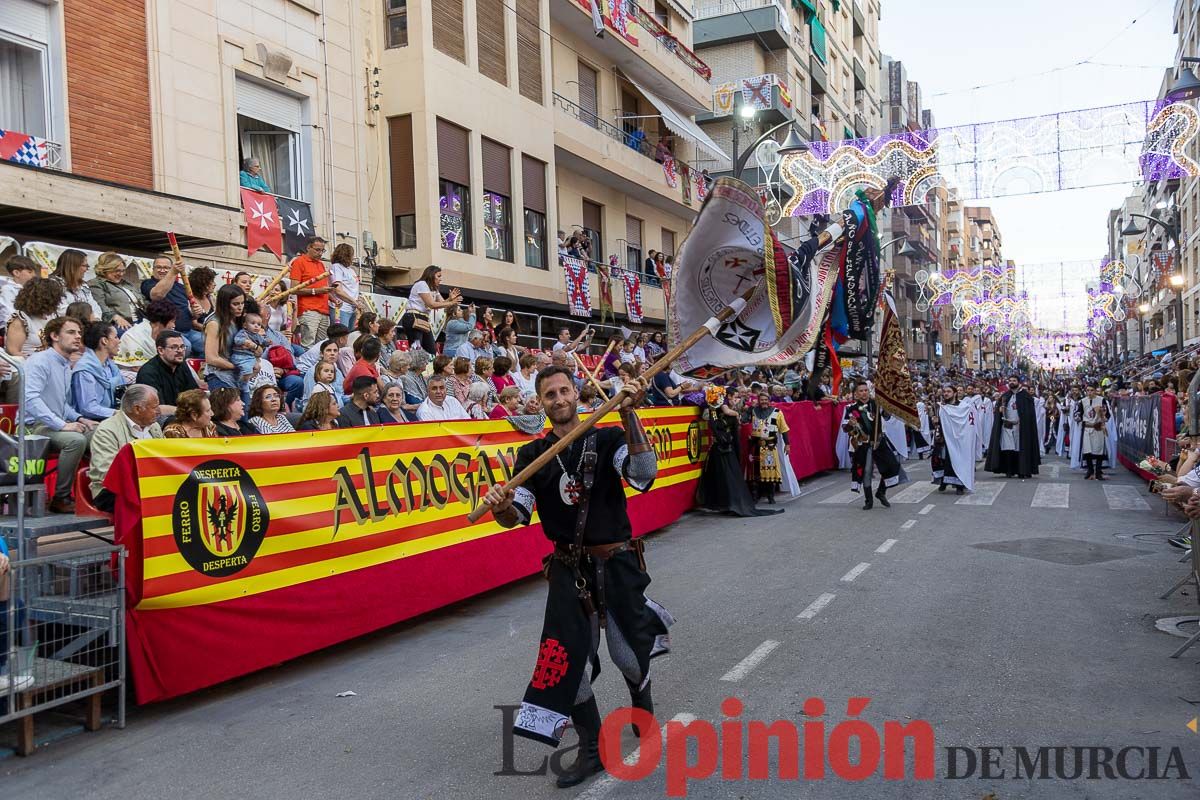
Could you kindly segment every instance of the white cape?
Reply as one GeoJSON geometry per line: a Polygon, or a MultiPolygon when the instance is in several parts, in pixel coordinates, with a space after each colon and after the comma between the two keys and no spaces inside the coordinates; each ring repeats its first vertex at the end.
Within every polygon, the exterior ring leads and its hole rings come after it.
{"type": "Polygon", "coordinates": [[[898,457],[902,461],[909,459],[909,451],[907,443],[906,428],[904,422],[897,417],[893,416],[883,422],[883,431],[895,449],[898,457]]]}
{"type": "Polygon", "coordinates": [[[1082,448],[1082,423],[1076,420],[1074,412],[1078,401],[1073,401],[1070,407],[1068,424],[1070,432],[1070,469],[1083,469],[1083,464],[1081,452],[1082,448]]]}
{"type": "Polygon", "coordinates": [[[1046,408],[1045,399],[1039,396],[1035,398],[1035,407],[1036,421],[1038,433],[1038,448],[1039,454],[1041,454],[1046,432],[1046,408]]]}
{"type": "Polygon", "coordinates": [[[969,492],[974,490],[976,461],[973,446],[973,426],[971,421],[974,409],[970,405],[961,404],[952,406],[943,405],[939,409],[939,418],[950,461],[956,475],[969,492]]]}
{"type": "Polygon", "coordinates": [[[837,457],[839,470],[852,468],[851,459],[849,434],[842,427],[845,423],[849,404],[844,408],[842,417],[838,427],[838,433],[835,445],[835,449],[837,457]]]}

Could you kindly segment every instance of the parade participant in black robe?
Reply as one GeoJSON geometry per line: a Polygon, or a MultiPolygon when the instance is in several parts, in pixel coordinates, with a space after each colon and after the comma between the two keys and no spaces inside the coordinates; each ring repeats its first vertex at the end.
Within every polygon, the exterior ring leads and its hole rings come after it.
{"type": "Polygon", "coordinates": [[[707,405],[701,415],[709,425],[711,444],[708,455],[696,492],[696,503],[700,508],[745,517],[782,513],[782,509],[758,509],[746,483],[740,463],[739,444],[741,423],[739,414],[727,401],[726,387],[710,386],[706,389],[707,405]]]}
{"type": "Polygon", "coordinates": [[[985,468],[990,472],[1011,477],[1029,478],[1038,473],[1040,453],[1034,400],[1028,392],[1020,387],[1019,379],[1014,376],[1007,381],[1009,388],[996,403],[992,430],[985,468]]]}
{"type": "MultiPolygon", "coordinates": [[[[646,571],[642,540],[633,540],[622,481],[642,492],[649,490],[657,473],[656,454],[634,410],[645,394],[645,381],[638,378],[623,385],[622,426],[590,430],[519,488],[491,487],[484,500],[499,524],[509,528],[528,524],[536,507],[544,533],[555,546],[544,567],[549,586],[543,627],[533,675],[514,723],[514,734],[556,746],[570,721],[579,735],[578,760],[556,781],[561,788],[577,784],[603,768],[597,749],[601,720],[591,684],[601,670],[598,655],[600,631],[605,631],[608,652],[629,686],[632,706],[652,712],[649,660],[669,650],[668,627],[674,621],[666,611],[644,595],[650,579],[646,571]]],[[[577,411],[578,396],[570,371],[553,366],[539,373],[535,386],[553,431],[519,448],[514,475],[581,423],[577,411]]]]}
{"type": "MultiPolygon", "coordinates": [[[[947,486],[955,486],[957,494],[963,494],[965,490],[964,484],[955,472],[940,421],[940,416],[935,409],[930,421],[933,431],[934,442],[931,459],[932,482],[937,485],[939,492],[944,492],[947,486]]],[[[942,391],[941,405],[952,406],[957,405],[955,389],[949,385],[943,385],[942,391]]]]}
{"type": "Polygon", "coordinates": [[[864,382],[856,385],[854,392],[854,403],[847,408],[844,429],[851,435],[852,457],[851,490],[858,493],[866,483],[864,510],[873,508],[873,498],[871,492],[871,475],[866,474],[867,453],[872,452],[873,469],[878,469],[881,479],[877,490],[874,495],[886,508],[891,506],[886,496],[887,488],[897,486],[900,481],[900,465],[898,456],[888,437],[880,430],[876,432],[877,425],[881,425],[879,407],[875,400],[871,399],[868,385],[864,382]]]}

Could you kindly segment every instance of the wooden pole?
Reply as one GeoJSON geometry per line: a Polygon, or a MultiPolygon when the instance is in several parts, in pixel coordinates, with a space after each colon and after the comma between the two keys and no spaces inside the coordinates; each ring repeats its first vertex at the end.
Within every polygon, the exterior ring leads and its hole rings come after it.
{"type": "MultiPolygon", "coordinates": [[[[176,235],[172,232],[167,233],[169,245],[175,260],[181,267],[183,261],[181,252],[177,242],[176,235]]],[[[196,301],[195,295],[185,272],[181,268],[180,276],[189,304],[196,301]]]]}
{"type": "Polygon", "coordinates": [[[610,339],[608,343],[605,351],[596,365],[595,369],[589,371],[584,365],[584,372],[587,376],[590,383],[595,387],[603,402],[607,402],[609,398],[603,389],[596,376],[600,368],[615,344],[615,339],[610,339]]]}
{"type": "Polygon", "coordinates": [[[279,273],[257,297],[256,299],[260,302],[264,301],[274,290],[287,275],[290,269],[290,264],[285,261],[279,273]]]}
{"type": "MultiPolygon", "coordinates": [[[[560,439],[504,485],[506,489],[514,489],[520,486],[591,429],[606,415],[617,409],[624,399],[625,393],[619,392],[614,395],[565,436],[560,439]]],[[[648,379],[667,368],[697,343],[706,337],[715,334],[722,324],[741,313],[749,299],[757,288],[757,284],[691,334],[662,357],[640,376],[648,379]]],[[[488,506],[481,504],[467,515],[468,522],[475,523],[489,511],[488,506]]]]}
{"type": "Polygon", "coordinates": [[[329,276],[329,271],[325,271],[319,275],[301,283],[281,293],[265,298],[265,302],[269,304],[275,303],[296,293],[329,276]]]}

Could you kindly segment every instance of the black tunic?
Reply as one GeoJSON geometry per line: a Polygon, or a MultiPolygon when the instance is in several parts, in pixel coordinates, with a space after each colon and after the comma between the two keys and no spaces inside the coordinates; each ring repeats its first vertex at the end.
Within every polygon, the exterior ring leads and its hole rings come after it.
{"type": "MultiPolygon", "coordinates": [[[[1039,470],[1041,449],[1039,444],[1035,410],[1033,398],[1026,391],[1018,391],[1015,396],[1019,423],[1018,455],[1016,460],[1017,474],[1024,476],[1038,474],[1039,470]]],[[[1003,428],[1004,412],[1013,393],[1011,390],[1004,393],[995,405],[994,420],[985,467],[987,471],[999,474],[1007,472],[1001,450],[1001,432],[1003,428]]]]}
{"type": "Polygon", "coordinates": [[[709,423],[712,443],[696,492],[696,502],[701,508],[727,512],[737,516],[762,516],[782,512],[782,509],[757,509],[753,498],[746,484],[740,464],[739,449],[740,417],[726,414],[720,410],[706,409],[702,414],[709,423]]]}

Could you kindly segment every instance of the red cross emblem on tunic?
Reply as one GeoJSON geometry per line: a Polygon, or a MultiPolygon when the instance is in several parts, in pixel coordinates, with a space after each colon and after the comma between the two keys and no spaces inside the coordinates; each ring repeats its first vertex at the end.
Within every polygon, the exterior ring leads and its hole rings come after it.
{"type": "Polygon", "coordinates": [[[566,651],[556,639],[548,638],[541,643],[531,683],[532,687],[538,689],[548,689],[558,684],[567,671],[568,667],[568,660],[566,651]]]}
{"type": "Polygon", "coordinates": [[[729,257],[725,259],[724,267],[731,270],[736,270],[748,262],[748,260],[740,257],[729,257]]]}

